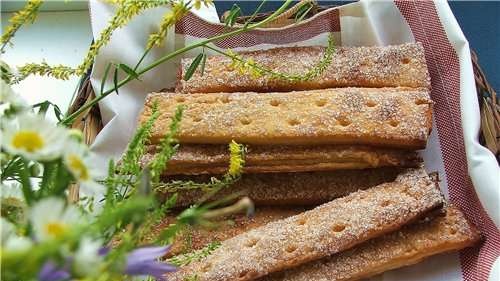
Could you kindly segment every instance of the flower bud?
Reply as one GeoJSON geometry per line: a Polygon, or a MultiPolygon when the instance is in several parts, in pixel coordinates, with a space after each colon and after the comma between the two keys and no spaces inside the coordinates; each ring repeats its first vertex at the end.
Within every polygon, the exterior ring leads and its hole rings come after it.
{"type": "Polygon", "coordinates": [[[78,129],[70,129],[69,132],[69,137],[74,140],[75,140],[79,143],[83,142],[83,136],[82,132],[78,129]]]}

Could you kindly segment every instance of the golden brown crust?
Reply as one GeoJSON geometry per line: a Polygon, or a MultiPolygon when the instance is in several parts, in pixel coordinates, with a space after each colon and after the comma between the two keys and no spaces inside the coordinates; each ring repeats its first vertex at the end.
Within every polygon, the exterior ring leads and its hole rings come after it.
{"type": "MultiPolygon", "coordinates": [[[[426,64],[423,46],[419,43],[410,43],[394,46],[376,47],[336,47],[331,63],[321,76],[307,81],[294,81],[279,79],[273,79],[268,76],[255,77],[250,74],[245,74],[231,67],[232,60],[224,56],[212,56],[207,59],[203,75],[198,70],[187,82],[181,78],[192,62],[192,58],[182,59],[181,68],[176,91],[186,93],[235,92],[253,91],[258,92],[304,90],[343,87],[394,87],[403,86],[416,88],[421,87],[430,87],[430,79],[426,64]]],[[[322,59],[325,47],[288,47],[241,53],[244,58],[252,58],[257,64],[281,73],[296,74],[303,74],[315,66],[322,59]]]]}
{"type": "MultiPolygon", "coordinates": [[[[356,191],[369,188],[385,182],[393,181],[402,169],[392,168],[384,168],[357,170],[343,170],[324,172],[282,173],[252,174],[244,174],[241,179],[234,184],[223,189],[211,199],[216,200],[224,198],[230,195],[239,194],[240,197],[247,196],[258,206],[289,206],[293,205],[304,206],[319,205],[330,201],[336,198],[344,196],[356,191]]],[[[178,196],[175,206],[188,206],[194,203],[204,195],[204,191],[198,190],[185,190],[177,192],[178,196]]],[[[202,176],[172,176],[161,179],[165,182],[173,180],[192,180],[196,182],[209,182],[211,176],[206,175],[202,176]]],[[[161,194],[162,190],[157,190],[163,198],[170,193],[161,194]]]]}
{"type": "MultiPolygon", "coordinates": [[[[391,166],[416,167],[421,163],[421,159],[416,152],[403,150],[379,148],[364,146],[325,145],[311,146],[286,146],[280,145],[258,146],[248,146],[245,161],[244,173],[292,172],[299,172],[344,169],[358,169],[391,166]]],[[[229,163],[229,153],[226,145],[185,144],[181,146],[168,164],[168,169],[162,174],[171,175],[221,174],[226,171],[229,163]]],[[[143,166],[154,158],[155,148],[150,146],[147,153],[140,159],[143,166]]]]}
{"type": "Polygon", "coordinates": [[[268,145],[277,144],[292,145],[343,144],[362,144],[416,149],[425,147],[431,127],[432,102],[426,89],[397,88],[338,88],[297,92],[275,93],[228,93],[194,94],[154,93],[147,97],[145,107],[138,122],[144,123],[150,116],[153,103],[158,102],[160,115],[152,130],[151,143],[157,144],[168,129],[171,117],[178,105],[184,105],[185,109],[177,138],[182,143],[228,143],[233,140],[246,144],[257,144],[268,145]]]}
{"type": "Polygon", "coordinates": [[[433,182],[422,169],[411,169],[397,178],[394,182],[387,183],[340,198],[298,215],[270,223],[222,242],[221,246],[208,257],[198,262],[194,262],[167,276],[170,280],[179,281],[196,273],[199,281],[210,280],[216,281],[227,280],[251,280],[271,273],[289,268],[343,251],[370,239],[395,230],[407,223],[420,217],[427,212],[442,206],[443,197],[433,182]]]}
{"type": "Polygon", "coordinates": [[[351,249],[318,261],[314,261],[288,270],[270,275],[258,280],[261,281],[338,281],[357,280],[370,277],[386,271],[417,263],[430,256],[449,251],[462,249],[473,245],[480,239],[480,235],[476,228],[468,222],[463,213],[455,207],[451,206],[446,209],[446,215],[422,222],[406,226],[399,231],[370,240],[351,249]]]}

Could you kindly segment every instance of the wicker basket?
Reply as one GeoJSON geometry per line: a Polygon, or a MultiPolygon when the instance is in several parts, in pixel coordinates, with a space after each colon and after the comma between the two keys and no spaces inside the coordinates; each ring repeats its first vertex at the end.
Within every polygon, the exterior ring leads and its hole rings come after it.
{"type": "MultiPolygon", "coordinates": [[[[477,90],[477,95],[481,110],[481,132],[479,138],[481,143],[495,154],[498,162],[500,162],[500,107],[498,99],[494,90],[488,82],[479,64],[477,56],[473,50],[471,50],[474,71],[477,90]]],[[[83,113],[77,118],[73,124],[73,128],[78,128],[83,132],[86,144],[91,144],[103,126],[100,113],[99,108],[95,106],[83,113]]],[[[319,12],[331,7],[322,6],[318,6],[314,0],[303,0],[268,24],[267,27],[278,27],[287,25],[294,22],[294,16],[300,5],[309,2],[314,5],[311,14],[319,12]]],[[[82,83],[75,99],[69,109],[69,114],[74,112],[95,97],[88,75],[82,83]]],[[[263,13],[255,16],[254,20],[258,21],[271,13],[263,13]]],[[[235,23],[244,23],[249,17],[243,16],[237,19],[235,23]]],[[[71,197],[76,198],[77,192],[73,189],[71,197]]],[[[222,17],[227,16],[227,11],[222,17]]]]}

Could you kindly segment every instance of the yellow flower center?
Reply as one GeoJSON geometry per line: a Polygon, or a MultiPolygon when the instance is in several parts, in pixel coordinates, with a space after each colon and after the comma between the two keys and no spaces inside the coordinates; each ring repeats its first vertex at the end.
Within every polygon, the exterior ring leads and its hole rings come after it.
{"type": "Polygon", "coordinates": [[[29,152],[34,152],[44,147],[44,141],[40,134],[38,132],[32,131],[18,131],[14,136],[12,140],[12,144],[15,148],[20,149],[22,149],[29,152]]]}
{"type": "Polygon", "coordinates": [[[57,222],[49,222],[45,227],[46,233],[50,235],[51,236],[56,237],[60,236],[65,232],[66,228],[66,227],[63,223],[57,222]]]}
{"type": "Polygon", "coordinates": [[[86,166],[82,160],[81,158],[76,155],[73,154],[68,157],[68,164],[70,168],[75,174],[77,178],[84,181],[89,179],[89,172],[86,166]]]}

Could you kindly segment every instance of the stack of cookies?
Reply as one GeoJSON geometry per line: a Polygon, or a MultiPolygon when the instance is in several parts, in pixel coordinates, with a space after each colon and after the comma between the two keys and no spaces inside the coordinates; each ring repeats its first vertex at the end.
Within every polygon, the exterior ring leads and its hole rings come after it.
{"type": "MultiPolygon", "coordinates": [[[[212,199],[220,199],[232,194],[250,197],[258,207],[253,219],[234,217],[232,225],[224,224],[214,230],[195,229],[190,234],[193,249],[199,249],[216,240],[223,242],[210,256],[182,267],[168,276],[169,280],[277,280],[355,280],[414,263],[428,256],[469,246],[479,239],[479,234],[458,209],[445,203],[434,178],[427,174],[416,151],[425,148],[432,124],[432,101],[429,94],[430,81],[422,46],[414,43],[383,47],[338,47],[324,70],[310,79],[278,79],[270,74],[257,76],[235,69],[230,58],[223,56],[207,57],[203,74],[198,69],[188,81],[182,79],[193,59],[182,59],[179,79],[175,93],[153,93],[148,96],[139,123],[150,119],[153,103],[158,105],[161,114],[154,125],[148,150],[141,162],[147,163],[156,152],[156,147],[168,128],[177,107],[184,104],[185,109],[177,138],[181,145],[164,174],[164,180],[183,179],[204,182],[212,176],[224,174],[229,161],[228,143],[233,140],[247,146],[246,162],[241,180],[217,193],[212,199]]],[[[274,72],[300,76],[316,66],[324,57],[325,47],[293,47],[241,53],[241,57],[274,72]]],[[[200,190],[187,190],[179,193],[178,206],[187,206],[196,202],[204,193],[200,190]]],[[[181,239],[174,244],[173,253],[181,249],[181,239]]]]}

